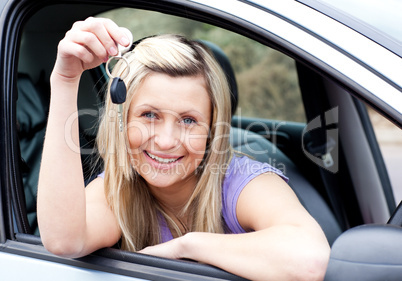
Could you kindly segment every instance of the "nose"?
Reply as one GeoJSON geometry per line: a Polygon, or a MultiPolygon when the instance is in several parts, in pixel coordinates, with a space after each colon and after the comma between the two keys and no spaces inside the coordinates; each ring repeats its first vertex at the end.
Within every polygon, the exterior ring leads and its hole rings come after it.
{"type": "Polygon", "coordinates": [[[175,122],[162,122],[164,123],[158,125],[155,129],[155,143],[160,150],[165,151],[171,151],[178,147],[178,146],[180,142],[180,129],[175,122]]]}

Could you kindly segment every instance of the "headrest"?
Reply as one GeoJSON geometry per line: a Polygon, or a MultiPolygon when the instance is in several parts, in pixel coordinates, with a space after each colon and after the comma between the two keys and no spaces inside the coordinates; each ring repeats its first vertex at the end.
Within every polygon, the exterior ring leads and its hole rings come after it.
{"type": "Polygon", "coordinates": [[[231,64],[228,57],[226,55],[220,47],[215,44],[208,41],[202,40],[198,41],[200,42],[209,48],[212,52],[215,58],[220,65],[224,72],[228,81],[230,90],[231,92],[231,98],[232,114],[233,116],[237,108],[238,102],[238,91],[237,84],[234,72],[231,64]]]}

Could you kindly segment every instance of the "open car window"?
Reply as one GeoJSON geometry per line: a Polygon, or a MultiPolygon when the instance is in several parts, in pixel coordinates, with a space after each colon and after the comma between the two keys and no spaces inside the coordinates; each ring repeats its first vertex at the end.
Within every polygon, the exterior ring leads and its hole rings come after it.
{"type": "MultiPolygon", "coordinates": [[[[232,65],[239,98],[235,113],[237,126],[257,132],[290,154],[297,142],[292,144],[286,143],[288,139],[287,132],[283,133],[278,132],[278,127],[287,128],[287,123],[292,131],[293,122],[302,122],[294,126],[298,132],[303,128],[306,119],[299,86],[295,60],[277,50],[273,49],[246,37],[213,25],[185,18],[152,11],[129,8],[108,9],[100,7],[101,13],[95,13],[95,17],[106,17],[113,20],[119,25],[129,28],[134,36],[134,41],[153,34],[174,33],[182,34],[190,38],[212,43],[221,49],[232,65]],[[247,118],[264,119],[268,121],[247,120],[243,122],[247,118]]],[[[53,8],[45,8],[32,17],[25,27],[21,42],[18,84],[20,95],[17,105],[17,116],[19,129],[21,152],[27,171],[23,176],[28,218],[34,234],[39,235],[36,220],[36,191],[39,172],[41,152],[46,125],[50,94],[49,79],[56,53],[58,41],[62,38],[74,19],[57,23],[52,27],[48,27],[46,16],[53,8]],[[35,43],[44,47],[32,48],[35,43]],[[32,106],[26,105],[32,102],[32,106]]],[[[94,147],[100,110],[102,106],[108,78],[103,68],[85,72],[81,81],[78,101],[80,129],[80,144],[70,142],[70,147],[75,151],[80,151],[86,182],[92,180],[102,167],[92,168],[96,154],[94,147]]],[[[283,163],[270,161],[270,164],[286,172],[286,168],[283,163]]]]}

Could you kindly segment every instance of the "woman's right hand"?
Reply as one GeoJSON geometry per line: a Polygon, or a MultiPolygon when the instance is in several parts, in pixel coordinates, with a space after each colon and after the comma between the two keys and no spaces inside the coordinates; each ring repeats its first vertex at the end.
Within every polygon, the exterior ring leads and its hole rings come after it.
{"type": "Polygon", "coordinates": [[[66,34],[59,44],[57,58],[53,71],[52,76],[56,75],[61,79],[65,79],[65,81],[78,81],[83,71],[99,66],[102,62],[106,62],[109,56],[113,56],[118,54],[118,49],[117,44],[127,47],[129,44],[129,39],[123,30],[117,26],[114,22],[108,19],[90,17],[84,21],[76,22],[70,30],[66,34]]]}

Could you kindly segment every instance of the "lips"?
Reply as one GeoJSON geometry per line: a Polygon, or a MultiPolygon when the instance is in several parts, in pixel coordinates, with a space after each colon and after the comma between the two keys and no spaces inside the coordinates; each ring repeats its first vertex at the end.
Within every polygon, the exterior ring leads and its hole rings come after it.
{"type": "Polygon", "coordinates": [[[148,156],[153,160],[161,164],[170,164],[175,162],[182,158],[182,156],[178,157],[162,157],[149,153],[151,152],[145,151],[144,151],[147,156],[148,156]]]}

